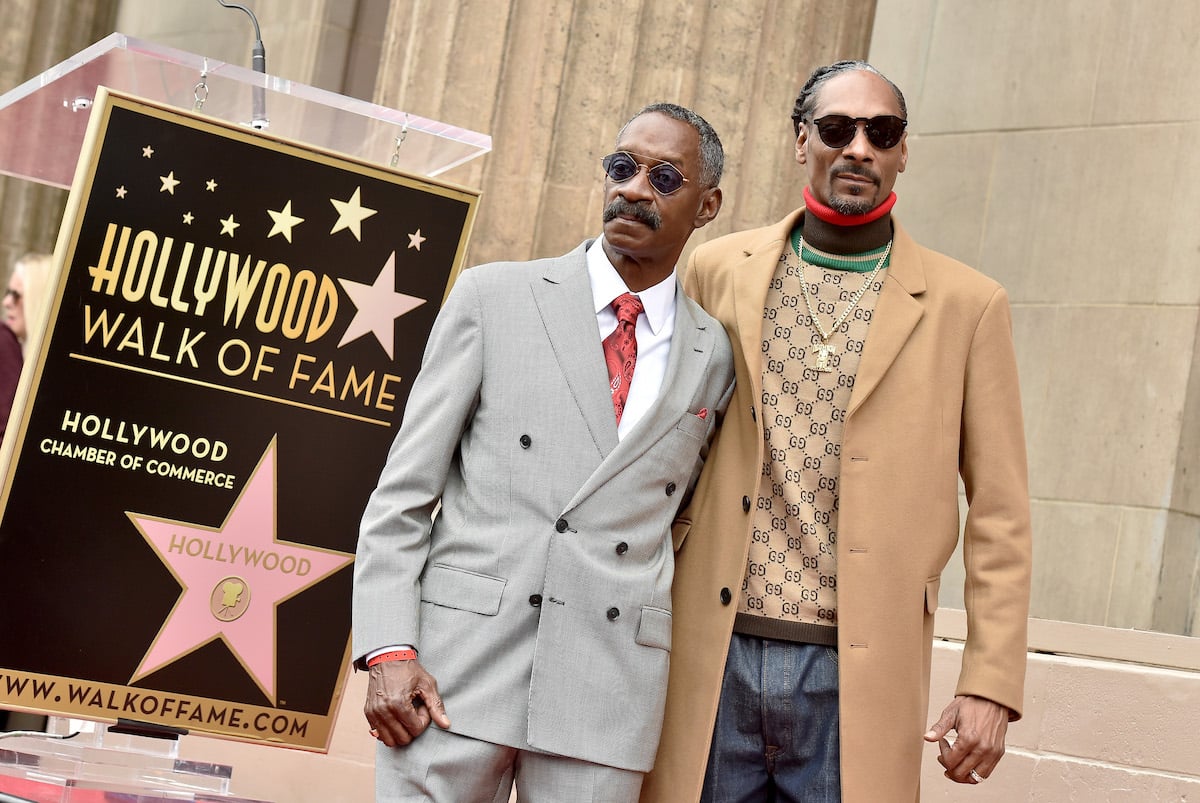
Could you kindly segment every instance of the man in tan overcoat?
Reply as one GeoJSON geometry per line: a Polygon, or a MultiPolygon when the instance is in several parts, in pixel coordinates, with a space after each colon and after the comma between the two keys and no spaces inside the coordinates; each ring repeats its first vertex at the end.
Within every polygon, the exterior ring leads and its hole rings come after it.
{"type": "Polygon", "coordinates": [[[772,226],[725,236],[698,248],[688,266],[684,289],[725,326],[734,347],[737,387],[691,503],[676,523],[673,648],[665,726],[654,770],[643,787],[642,801],[913,803],[918,800],[922,750],[936,750],[950,782],[984,783],[1003,754],[1007,724],[1021,715],[1025,665],[1031,541],[1023,429],[1007,296],[994,280],[914,242],[891,215],[894,183],[907,162],[906,107],[899,89],[864,62],[841,62],[815,70],[795,102],[796,160],[807,171],[806,205],[772,226]],[[960,477],[969,506],[964,533],[968,634],[956,695],[932,726],[927,719],[932,630],[942,572],[958,543],[960,477]]]}

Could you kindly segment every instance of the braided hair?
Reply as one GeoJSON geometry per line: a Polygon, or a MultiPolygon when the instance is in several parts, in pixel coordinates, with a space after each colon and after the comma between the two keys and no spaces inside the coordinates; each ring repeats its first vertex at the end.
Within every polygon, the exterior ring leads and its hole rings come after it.
{"type": "Polygon", "coordinates": [[[801,123],[812,115],[815,107],[817,90],[823,83],[840,74],[851,71],[867,71],[879,76],[890,86],[896,97],[900,108],[900,117],[907,119],[907,111],[905,99],[899,88],[889,79],[867,62],[860,60],[843,60],[832,64],[816,68],[805,83],[795,101],[792,117],[795,134],[798,136],[801,123]]]}

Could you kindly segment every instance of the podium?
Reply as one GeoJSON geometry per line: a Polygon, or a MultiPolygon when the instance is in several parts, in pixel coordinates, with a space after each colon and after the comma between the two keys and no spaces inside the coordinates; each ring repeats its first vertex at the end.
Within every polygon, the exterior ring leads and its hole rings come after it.
{"type": "MultiPolygon", "coordinates": [[[[474,192],[431,180],[491,149],[489,136],[115,33],[0,97],[0,173],[75,190],[60,243],[61,278],[44,348],[23,381],[20,443],[59,441],[51,453],[6,443],[12,461],[0,493],[0,570],[21,574],[24,622],[0,621],[0,672],[12,681],[0,694],[0,705],[61,716],[103,716],[135,705],[146,720],[234,738],[325,750],[348,665],[348,564],[361,508],[383,461],[435,313],[461,262],[474,211],[474,192]],[[172,237],[224,258],[250,276],[252,252],[280,304],[258,303],[245,322],[228,312],[252,292],[229,279],[230,304],[203,314],[201,297],[184,300],[188,259],[166,260],[172,237]],[[194,562],[231,563],[250,550],[216,528],[269,506],[271,531],[255,554],[266,556],[200,588],[202,607],[171,618],[194,588],[181,580],[194,562]],[[166,278],[144,296],[131,282],[105,287],[87,271],[124,250],[131,231],[135,250],[164,246],[155,268],[166,278]],[[107,125],[140,133],[128,155],[103,149],[81,160],[93,106],[107,111],[107,125]],[[173,452],[116,433],[127,418],[132,426],[170,426],[191,448],[173,452]],[[89,583],[87,609],[69,613],[37,601],[47,585],[89,583]],[[300,162],[294,142],[304,145],[309,188],[337,170],[346,179],[320,197],[304,198],[300,178],[277,166],[284,157],[300,162]],[[290,301],[307,303],[321,290],[302,341],[297,319],[275,316],[285,296],[277,281],[292,280],[290,301]],[[46,471],[72,485],[79,513],[54,503],[29,472],[46,471]],[[229,634],[265,603],[278,609],[263,638],[229,634]],[[150,333],[188,326],[168,371],[150,333]],[[114,103],[100,86],[202,119],[180,128],[173,112],[143,110],[127,98],[114,103]],[[111,340],[84,315],[125,315],[136,324],[111,340]],[[368,291],[403,303],[363,329],[368,291]],[[217,177],[188,159],[221,161],[224,153],[251,160],[217,177]],[[312,580],[278,592],[263,579],[270,570],[296,578],[312,568],[312,580]],[[320,406],[312,393],[334,383],[317,369],[351,371],[320,406]],[[258,359],[252,372],[225,358],[254,343],[258,359]],[[202,621],[216,636],[186,643],[187,625],[202,621]],[[321,481],[330,464],[340,468],[327,503],[321,481]],[[274,373],[262,362],[281,354],[294,367],[274,373]],[[82,615],[93,617],[89,632],[71,629],[82,615]],[[63,672],[63,648],[71,648],[70,677],[63,672]],[[296,389],[309,372],[314,390],[296,389]],[[306,655],[303,678],[293,657],[306,655]],[[312,234],[322,248],[300,243],[312,234]]],[[[240,801],[231,792],[232,766],[179,760],[176,741],[125,735],[97,723],[69,740],[25,735],[0,739],[0,801],[240,801]]]]}
{"type": "Polygon", "coordinates": [[[12,801],[35,801],[39,803],[101,803],[117,800],[133,803],[161,803],[183,801],[198,803],[267,803],[229,794],[232,766],[213,763],[183,760],[178,758],[178,741],[117,733],[92,722],[80,723],[58,718],[51,720],[51,736],[66,736],[65,729],[72,726],[81,726],[83,731],[67,739],[23,735],[0,739],[0,803],[12,801]]]}
{"type": "Polygon", "coordinates": [[[0,173],[64,188],[70,188],[97,86],[104,86],[234,123],[243,124],[283,137],[413,174],[433,177],[491,151],[490,136],[118,33],[111,35],[0,96],[0,173]]]}

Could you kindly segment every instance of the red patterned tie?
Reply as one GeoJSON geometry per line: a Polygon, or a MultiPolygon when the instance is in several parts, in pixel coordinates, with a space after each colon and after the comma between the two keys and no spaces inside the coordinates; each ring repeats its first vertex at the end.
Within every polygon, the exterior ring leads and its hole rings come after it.
{"type": "Polygon", "coordinates": [[[639,298],[626,292],[613,301],[612,305],[618,320],[616,328],[603,342],[603,349],[610,380],[610,385],[616,420],[619,425],[626,402],[637,356],[636,325],[637,318],[643,311],[643,306],[639,298]]]}

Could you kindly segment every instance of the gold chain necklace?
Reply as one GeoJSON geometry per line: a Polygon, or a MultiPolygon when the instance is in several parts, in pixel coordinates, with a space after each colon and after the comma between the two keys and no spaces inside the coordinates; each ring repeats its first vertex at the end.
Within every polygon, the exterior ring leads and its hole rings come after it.
{"type": "Polygon", "coordinates": [[[849,305],[834,322],[830,330],[826,333],[818,318],[808,288],[804,273],[805,262],[802,256],[803,246],[803,239],[801,235],[794,243],[799,267],[799,279],[804,300],[812,322],[821,340],[820,344],[812,345],[811,349],[816,357],[816,370],[822,372],[831,372],[833,369],[829,361],[836,353],[836,347],[827,342],[840,328],[872,284],[888,258],[893,240],[889,241],[874,269],[850,301],[849,305]]]}

